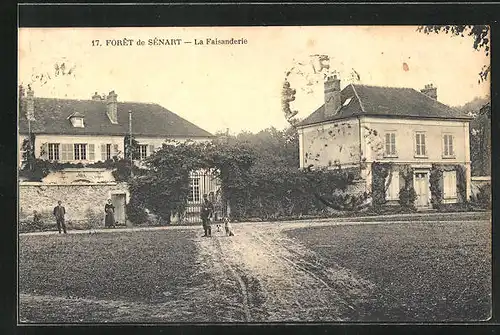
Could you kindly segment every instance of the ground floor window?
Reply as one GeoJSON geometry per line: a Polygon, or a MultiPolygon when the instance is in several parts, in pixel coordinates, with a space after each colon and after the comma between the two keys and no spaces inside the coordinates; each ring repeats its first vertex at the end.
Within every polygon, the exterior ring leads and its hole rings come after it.
{"type": "Polygon", "coordinates": [[[399,171],[392,171],[392,177],[390,172],[386,180],[386,200],[398,200],[399,198],[399,191],[400,187],[399,178],[399,171]],[[390,180],[388,179],[391,178],[390,180]]]}
{"type": "Polygon", "coordinates": [[[86,160],[87,158],[87,151],[86,144],[74,144],[74,160],[86,160]]]}
{"type": "Polygon", "coordinates": [[[49,143],[48,146],[48,156],[49,160],[52,160],[57,161],[60,159],[59,150],[59,143],[49,143]]]}
{"type": "Polygon", "coordinates": [[[188,196],[188,201],[193,202],[199,202],[200,200],[200,177],[198,176],[192,176],[190,179],[190,190],[188,196]]]}
{"type": "Polygon", "coordinates": [[[456,171],[444,171],[443,174],[443,198],[446,199],[453,199],[457,197],[456,178],[456,171]]]}
{"type": "Polygon", "coordinates": [[[139,145],[139,151],[141,161],[142,159],[146,159],[147,157],[147,151],[148,145],[139,145]]]}

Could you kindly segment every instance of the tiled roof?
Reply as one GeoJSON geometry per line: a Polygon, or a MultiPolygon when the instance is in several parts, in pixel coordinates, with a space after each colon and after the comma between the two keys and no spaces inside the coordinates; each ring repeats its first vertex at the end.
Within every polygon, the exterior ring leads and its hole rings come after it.
{"type": "Polygon", "coordinates": [[[304,126],[317,123],[336,120],[356,116],[389,116],[415,118],[470,119],[470,117],[459,111],[439,102],[412,88],[406,88],[384,87],[350,84],[343,89],[341,93],[341,100],[343,105],[347,99],[351,98],[351,101],[340,109],[338,113],[329,117],[324,116],[324,104],[298,124],[304,126]]]}
{"type": "MultiPolygon", "coordinates": [[[[199,138],[200,137],[212,137],[213,135],[174,113],[157,104],[130,102],[117,102],[117,114],[118,124],[112,124],[106,113],[106,101],[41,98],[34,98],[34,112],[35,120],[31,122],[32,133],[70,135],[126,135],[129,131],[129,111],[132,111],[132,131],[135,136],[199,138]],[[84,128],[73,127],[68,117],[76,113],[83,115],[85,124],[84,128]]],[[[26,118],[25,105],[23,104],[19,116],[19,131],[24,134],[28,133],[28,123],[26,118]]]]}

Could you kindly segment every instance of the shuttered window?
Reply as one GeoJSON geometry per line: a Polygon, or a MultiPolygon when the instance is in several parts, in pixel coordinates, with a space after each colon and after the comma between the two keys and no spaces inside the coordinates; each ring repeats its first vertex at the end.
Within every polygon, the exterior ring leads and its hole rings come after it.
{"type": "Polygon", "coordinates": [[[385,134],[385,155],[388,156],[395,156],[396,154],[396,134],[393,132],[389,132],[385,134]]]}
{"type": "Polygon", "coordinates": [[[445,134],[444,136],[443,134],[443,156],[446,157],[452,157],[454,156],[453,145],[453,136],[449,134],[445,134]]]}
{"type": "Polygon", "coordinates": [[[112,144],[101,144],[101,161],[106,161],[112,159],[112,144]]]}
{"type": "Polygon", "coordinates": [[[419,132],[415,134],[415,155],[423,157],[426,156],[426,146],[425,133],[421,132],[419,132]]]}
{"type": "Polygon", "coordinates": [[[388,186],[386,193],[386,200],[398,200],[399,198],[400,182],[399,171],[392,171],[392,177],[390,173],[389,175],[386,179],[386,185],[387,185],[389,181],[389,177],[391,176],[390,184],[388,186]]]}
{"type": "Polygon", "coordinates": [[[443,174],[443,197],[446,199],[452,199],[457,197],[456,176],[456,171],[444,171],[443,174]]]}

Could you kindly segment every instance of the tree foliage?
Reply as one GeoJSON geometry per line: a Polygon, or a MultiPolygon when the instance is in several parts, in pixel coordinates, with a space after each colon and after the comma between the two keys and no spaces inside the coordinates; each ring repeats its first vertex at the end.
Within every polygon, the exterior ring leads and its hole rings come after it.
{"type": "MultiPolygon", "coordinates": [[[[449,34],[453,36],[462,36],[460,37],[469,36],[473,38],[473,47],[475,50],[482,51],[488,56],[490,51],[490,35],[489,37],[490,27],[487,25],[428,25],[418,27],[416,31],[422,32],[427,34],[436,33],[436,34],[443,33],[449,34]]],[[[484,65],[479,74],[480,77],[479,82],[487,80],[489,74],[491,70],[491,65],[484,65]]]]}

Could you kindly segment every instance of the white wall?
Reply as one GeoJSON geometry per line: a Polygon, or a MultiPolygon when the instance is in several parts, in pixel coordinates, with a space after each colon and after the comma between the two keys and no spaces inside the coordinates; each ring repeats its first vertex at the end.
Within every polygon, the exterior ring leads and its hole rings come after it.
{"type": "Polygon", "coordinates": [[[343,120],[327,124],[321,124],[299,129],[300,161],[301,167],[306,167],[312,164],[315,166],[327,167],[337,164],[347,165],[359,163],[360,158],[359,145],[359,127],[357,118],[350,120],[343,120]]]}
{"type": "MultiPolygon", "coordinates": [[[[460,121],[420,120],[407,120],[388,118],[361,117],[362,134],[362,138],[366,139],[365,134],[369,131],[364,126],[377,131],[377,139],[372,139],[372,144],[369,144],[366,140],[362,142],[363,151],[368,162],[372,162],[376,160],[383,161],[391,161],[405,163],[420,163],[463,164],[470,163],[469,136],[469,122],[460,121]],[[374,148],[379,140],[385,145],[385,138],[384,137],[386,132],[396,132],[396,145],[397,157],[385,158],[376,154],[380,152],[374,148]],[[425,137],[427,157],[423,158],[415,157],[415,131],[421,131],[425,132],[425,137]],[[455,154],[454,158],[443,158],[443,137],[444,133],[453,135],[453,149],[455,154]]],[[[382,148],[382,155],[385,149],[385,146],[382,148]]]]}

